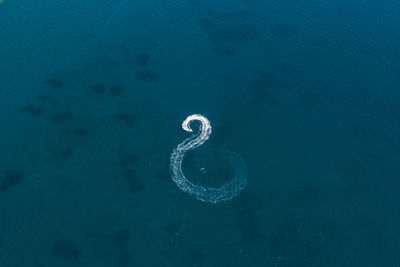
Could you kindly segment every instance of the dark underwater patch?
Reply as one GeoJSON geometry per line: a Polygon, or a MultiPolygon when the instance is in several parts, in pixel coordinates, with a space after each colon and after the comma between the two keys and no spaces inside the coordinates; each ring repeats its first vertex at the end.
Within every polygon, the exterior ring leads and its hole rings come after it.
{"type": "Polygon", "coordinates": [[[118,96],[122,95],[125,90],[121,85],[113,85],[109,90],[110,95],[117,96],[118,96]]]}
{"type": "Polygon", "coordinates": [[[45,82],[50,88],[55,89],[57,89],[62,88],[64,84],[62,83],[64,82],[58,79],[49,79],[45,82]]]}
{"type": "Polygon", "coordinates": [[[47,95],[40,95],[39,97],[38,95],[38,100],[44,104],[49,105],[53,107],[58,106],[60,104],[58,100],[51,96],[47,95]]]}
{"type": "Polygon", "coordinates": [[[130,235],[131,237],[130,231],[127,229],[121,229],[113,234],[112,239],[112,243],[115,247],[122,248],[127,246],[130,240],[130,235]]]}
{"type": "Polygon", "coordinates": [[[215,46],[213,49],[214,52],[218,55],[222,57],[227,58],[232,57],[236,55],[236,51],[232,48],[219,46],[215,46]]]}
{"type": "Polygon", "coordinates": [[[136,120],[136,116],[134,114],[123,112],[122,112],[115,115],[115,120],[119,122],[121,122],[129,126],[133,126],[135,124],[136,120]]]}
{"type": "Polygon", "coordinates": [[[103,84],[97,83],[98,84],[93,84],[93,85],[89,87],[89,92],[92,94],[103,94],[106,90],[105,86],[103,84]]]}
{"type": "Polygon", "coordinates": [[[145,185],[143,181],[139,179],[135,178],[137,179],[132,180],[128,188],[129,188],[129,191],[134,194],[137,194],[141,192],[145,189],[145,185]]]}
{"type": "Polygon", "coordinates": [[[283,24],[277,24],[272,27],[271,31],[273,35],[279,38],[293,37],[294,36],[297,34],[297,30],[293,27],[289,25],[283,24]]]}
{"type": "Polygon", "coordinates": [[[326,99],[324,95],[320,92],[312,88],[306,88],[301,91],[297,92],[298,94],[299,100],[304,108],[307,109],[312,109],[324,103],[326,103],[326,99]]]}
{"type": "Polygon", "coordinates": [[[136,61],[137,59],[137,64],[141,67],[147,67],[149,64],[150,59],[150,55],[147,53],[143,52],[137,56],[136,61]]]}
{"type": "Polygon", "coordinates": [[[139,157],[137,155],[130,153],[121,158],[120,163],[121,166],[125,167],[129,165],[135,164],[139,159],[139,157]]]}
{"type": "Polygon", "coordinates": [[[73,133],[79,137],[85,137],[89,135],[88,129],[87,131],[85,128],[75,128],[73,131],[73,133]]]}
{"type": "Polygon", "coordinates": [[[18,110],[22,113],[26,113],[34,117],[38,117],[42,115],[43,115],[43,111],[44,111],[42,107],[33,105],[30,105],[23,107],[18,110]]]}
{"type": "Polygon", "coordinates": [[[73,154],[74,150],[72,147],[68,147],[64,149],[60,152],[60,156],[64,159],[66,160],[71,158],[73,154]]]}
{"type": "Polygon", "coordinates": [[[136,178],[136,174],[135,170],[131,169],[126,169],[124,170],[122,175],[125,180],[130,181],[135,180],[136,178]]]}
{"type": "Polygon", "coordinates": [[[254,5],[260,2],[260,0],[240,0],[241,3],[245,5],[254,5]]]}
{"type": "Polygon", "coordinates": [[[257,39],[259,35],[255,27],[251,25],[243,25],[233,28],[231,28],[219,29],[210,34],[210,39],[211,41],[217,43],[246,43],[253,40],[257,39]]]}
{"type": "Polygon", "coordinates": [[[70,135],[74,135],[81,138],[87,137],[89,134],[88,130],[87,130],[84,128],[77,128],[73,129],[66,129],[65,128],[64,133],[70,135]]]}
{"type": "Polygon", "coordinates": [[[0,185],[0,192],[3,192],[19,184],[22,180],[24,175],[23,174],[21,171],[9,169],[4,172],[4,176],[2,181],[0,185]]]}
{"type": "Polygon", "coordinates": [[[189,248],[188,255],[189,263],[193,266],[204,266],[204,261],[206,257],[206,254],[204,249],[198,248],[191,248],[190,250],[189,248]]]}
{"type": "Polygon", "coordinates": [[[69,260],[77,260],[79,259],[81,255],[81,251],[80,250],[74,242],[68,241],[58,241],[53,244],[53,247],[51,253],[54,256],[60,257],[69,260]]]}
{"type": "Polygon", "coordinates": [[[242,10],[244,11],[223,12],[217,11],[213,9],[210,8],[206,10],[206,11],[209,16],[215,19],[223,21],[234,21],[244,19],[248,19],[252,16],[251,15],[249,11],[242,10]]]}
{"type": "Polygon", "coordinates": [[[216,30],[218,28],[217,24],[209,20],[204,18],[200,18],[198,21],[201,26],[206,30],[211,31],[216,30]]]}
{"type": "Polygon", "coordinates": [[[120,254],[117,260],[118,264],[120,264],[122,266],[127,266],[129,265],[131,261],[131,257],[128,253],[124,252],[125,253],[120,254]]]}
{"type": "Polygon", "coordinates": [[[160,76],[155,72],[151,70],[150,71],[149,69],[140,71],[136,74],[136,78],[141,81],[148,82],[160,82],[161,80],[160,76]]]}
{"type": "Polygon", "coordinates": [[[72,112],[66,111],[62,112],[59,112],[53,115],[50,119],[53,123],[61,123],[69,120],[72,119],[72,112]]]}
{"type": "Polygon", "coordinates": [[[280,102],[279,92],[276,91],[277,80],[271,75],[267,73],[260,73],[254,81],[250,83],[250,89],[251,101],[254,103],[264,103],[269,105],[267,106],[277,106],[280,102]]]}
{"type": "Polygon", "coordinates": [[[180,220],[169,221],[164,227],[164,230],[169,237],[171,237],[175,235],[181,230],[182,226],[182,221],[180,220]]]}
{"type": "Polygon", "coordinates": [[[297,186],[295,190],[290,194],[288,196],[288,201],[291,205],[293,207],[299,208],[303,208],[306,206],[310,207],[311,206],[315,203],[322,203],[323,199],[323,195],[320,194],[317,188],[311,184],[302,184],[297,186]]]}

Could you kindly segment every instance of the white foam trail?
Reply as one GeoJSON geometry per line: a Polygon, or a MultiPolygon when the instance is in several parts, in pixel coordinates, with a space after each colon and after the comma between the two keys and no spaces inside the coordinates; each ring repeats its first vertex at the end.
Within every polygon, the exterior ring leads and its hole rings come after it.
{"type": "Polygon", "coordinates": [[[190,132],[194,130],[190,127],[190,123],[195,120],[200,121],[200,133],[186,139],[178,145],[171,155],[170,162],[170,168],[172,175],[172,179],[182,191],[186,192],[201,201],[215,203],[222,201],[226,201],[231,199],[237,195],[246,187],[247,167],[243,160],[235,153],[228,151],[230,161],[234,169],[234,177],[229,182],[218,187],[203,187],[187,180],[182,171],[182,163],[187,151],[192,150],[202,145],[208,139],[211,134],[211,125],[209,120],[201,114],[194,114],[189,116],[183,121],[182,126],[183,130],[190,132]]]}

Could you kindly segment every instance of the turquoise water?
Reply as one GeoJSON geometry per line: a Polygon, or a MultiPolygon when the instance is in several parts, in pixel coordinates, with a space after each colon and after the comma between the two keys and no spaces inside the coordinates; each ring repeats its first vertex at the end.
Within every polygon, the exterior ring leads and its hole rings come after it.
{"type": "Polygon", "coordinates": [[[356,266],[400,266],[400,214],[399,210],[400,190],[400,125],[400,4],[395,1],[272,1],[256,0],[178,1],[142,0],[60,1],[2,0],[0,4],[0,203],[0,267],[95,266],[356,266]],[[247,186],[233,199],[215,204],[202,202],[181,191],[171,179],[169,164],[171,151],[191,134],[181,129],[181,122],[190,114],[204,114],[212,124],[212,134],[205,144],[189,153],[181,169],[192,182],[206,186],[218,186],[229,181],[234,172],[223,154],[214,153],[215,149],[223,148],[238,153],[248,167],[247,186]]]}

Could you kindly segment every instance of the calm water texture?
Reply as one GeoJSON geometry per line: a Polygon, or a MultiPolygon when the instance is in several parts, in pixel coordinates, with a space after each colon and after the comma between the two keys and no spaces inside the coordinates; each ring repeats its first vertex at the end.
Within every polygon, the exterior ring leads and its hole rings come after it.
{"type": "Polygon", "coordinates": [[[400,266],[400,163],[400,108],[400,4],[396,1],[329,0],[325,1],[205,0],[136,0],[66,1],[0,0],[0,263],[1,267],[96,266],[296,266],[400,266]],[[203,203],[182,192],[171,180],[168,167],[171,150],[189,135],[179,125],[189,114],[201,113],[211,120],[213,132],[207,144],[189,154],[182,167],[188,177],[201,184],[217,184],[228,180],[232,171],[223,160],[207,152],[218,146],[237,152],[246,161],[249,171],[247,188],[231,201],[217,204],[203,203]]]}

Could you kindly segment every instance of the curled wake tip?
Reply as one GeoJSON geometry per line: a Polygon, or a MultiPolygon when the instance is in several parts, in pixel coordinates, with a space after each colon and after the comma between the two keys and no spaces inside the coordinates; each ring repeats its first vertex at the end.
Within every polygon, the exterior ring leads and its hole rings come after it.
{"type": "Polygon", "coordinates": [[[196,120],[200,121],[203,129],[211,128],[211,126],[209,120],[204,116],[200,114],[194,114],[189,116],[182,122],[182,126],[183,130],[190,132],[192,132],[193,131],[191,127],[190,128],[190,123],[195,120],[196,120]]]}

